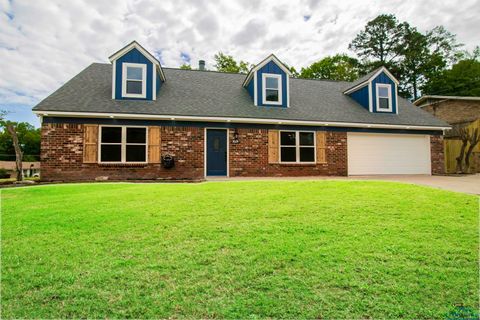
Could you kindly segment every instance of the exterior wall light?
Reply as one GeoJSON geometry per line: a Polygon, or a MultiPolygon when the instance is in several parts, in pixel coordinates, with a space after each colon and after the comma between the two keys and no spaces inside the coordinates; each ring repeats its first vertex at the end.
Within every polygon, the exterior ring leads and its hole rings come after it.
{"type": "Polygon", "coordinates": [[[233,135],[232,144],[239,144],[239,136],[237,128],[235,128],[233,135]]]}

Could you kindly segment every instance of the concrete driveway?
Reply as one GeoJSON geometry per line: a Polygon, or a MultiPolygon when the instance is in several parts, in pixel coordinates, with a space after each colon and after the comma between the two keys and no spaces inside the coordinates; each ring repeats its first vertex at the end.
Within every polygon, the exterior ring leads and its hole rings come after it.
{"type": "Polygon", "coordinates": [[[452,191],[480,195],[480,174],[473,175],[451,176],[439,176],[417,175],[396,175],[374,176],[364,176],[350,177],[347,179],[366,180],[381,180],[394,181],[429,186],[452,191]]]}
{"type": "Polygon", "coordinates": [[[373,180],[394,181],[428,186],[458,192],[480,195],[480,174],[474,175],[450,176],[409,175],[385,175],[363,176],[337,177],[266,177],[243,177],[227,178],[223,177],[213,178],[206,178],[210,181],[236,181],[259,180],[373,180]]]}

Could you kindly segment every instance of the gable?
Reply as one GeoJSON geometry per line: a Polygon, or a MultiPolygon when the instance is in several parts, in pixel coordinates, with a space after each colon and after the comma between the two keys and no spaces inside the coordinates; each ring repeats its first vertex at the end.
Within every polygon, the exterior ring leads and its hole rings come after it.
{"type": "Polygon", "coordinates": [[[157,94],[162,84],[166,79],[164,73],[158,60],[140,45],[135,40],[128,45],[118,51],[109,57],[112,63],[112,99],[125,100],[125,99],[144,100],[156,100],[157,94]]]}
{"type": "Polygon", "coordinates": [[[277,59],[274,55],[270,55],[250,71],[245,80],[243,85],[247,90],[254,103],[255,106],[274,107],[289,107],[290,102],[289,89],[289,78],[291,74],[287,67],[277,59]],[[267,93],[273,93],[276,99],[272,100],[271,95],[267,98],[267,93]],[[275,84],[274,88],[269,87],[270,84],[275,84]]]}
{"type": "Polygon", "coordinates": [[[390,86],[390,93],[392,100],[392,109],[389,113],[397,114],[397,89],[396,84],[385,72],[381,72],[371,81],[372,101],[372,112],[380,112],[385,113],[378,108],[377,89],[377,84],[385,84],[390,86]]]}
{"type": "MultiPolygon", "coordinates": [[[[122,91],[122,85],[124,74],[124,69],[123,65],[126,63],[129,64],[133,64],[146,65],[146,98],[135,98],[138,99],[149,100],[153,100],[153,87],[157,88],[157,85],[153,86],[154,68],[153,63],[143,55],[140,51],[134,48],[119,58],[114,62],[115,74],[115,99],[132,99],[123,96],[122,91]]],[[[155,82],[157,82],[158,77],[155,73],[155,82]]]]}
{"type": "Polygon", "coordinates": [[[346,90],[344,92],[363,107],[373,113],[394,114],[398,114],[398,82],[388,70],[384,67],[380,67],[356,81],[346,90]],[[382,101],[384,105],[379,105],[382,101]]]}

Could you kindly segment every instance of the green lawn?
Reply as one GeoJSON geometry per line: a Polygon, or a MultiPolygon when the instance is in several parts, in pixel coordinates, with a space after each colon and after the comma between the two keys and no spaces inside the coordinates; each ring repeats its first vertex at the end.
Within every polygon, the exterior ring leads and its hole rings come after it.
{"type": "Polygon", "coordinates": [[[264,182],[216,182],[196,184],[86,184],[30,187],[2,190],[1,241],[1,318],[266,318],[444,318],[460,304],[471,310],[478,310],[479,265],[479,201],[475,196],[410,185],[386,182],[322,181],[264,182]]]}

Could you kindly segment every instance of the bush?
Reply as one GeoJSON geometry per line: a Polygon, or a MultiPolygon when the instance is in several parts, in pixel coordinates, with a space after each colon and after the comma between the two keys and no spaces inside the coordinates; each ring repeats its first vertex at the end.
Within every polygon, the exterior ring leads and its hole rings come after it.
{"type": "Polygon", "coordinates": [[[6,169],[0,168],[0,179],[10,178],[10,173],[8,173],[6,169]]]}

